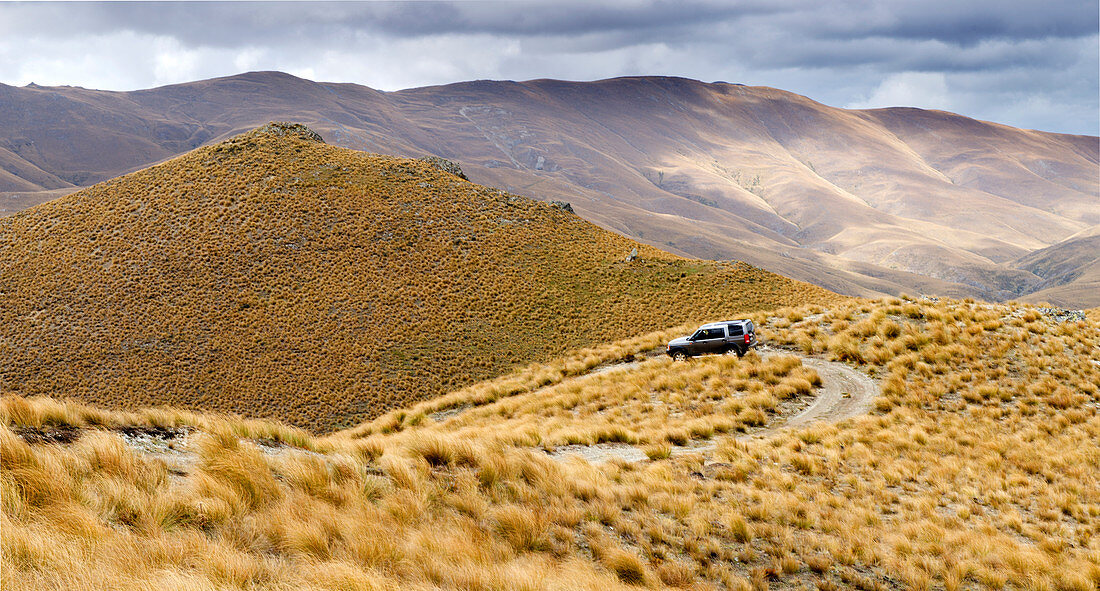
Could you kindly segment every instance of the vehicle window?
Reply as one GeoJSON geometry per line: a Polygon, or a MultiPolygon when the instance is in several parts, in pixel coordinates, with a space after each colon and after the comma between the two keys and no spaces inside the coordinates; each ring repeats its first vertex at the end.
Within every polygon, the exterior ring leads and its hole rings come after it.
{"type": "Polygon", "coordinates": [[[743,334],[743,330],[741,325],[728,324],[729,332],[731,336],[737,336],[743,334]]]}
{"type": "Polygon", "coordinates": [[[746,327],[749,332],[754,332],[754,325],[752,321],[749,321],[746,323],[746,327]]]}
{"type": "Polygon", "coordinates": [[[704,329],[699,332],[703,333],[702,339],[714,339],[723,338],[724,336],[722,329],[718,328],[713,329],[704,329]]]}
{"type": "Polygon", "coordinates": [[[706,335],[705,337],[707,331],[701,329],[692,335],[691,339],[694,340],[701,340],[707,338],[706,335]]]}

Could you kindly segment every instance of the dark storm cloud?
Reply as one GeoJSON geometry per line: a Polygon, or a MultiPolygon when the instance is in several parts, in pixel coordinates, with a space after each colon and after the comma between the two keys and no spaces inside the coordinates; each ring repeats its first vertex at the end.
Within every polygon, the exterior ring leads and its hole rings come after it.
{"type": "Polygon", "coordinates": [[[1010,42],[994,39],[970,46],[957,46],[937,40],[902,40],[891,38],[876,37],[863,39],[804,39],[796,43],[790,38],[787,51],[774,51],[775,47],[786,42],[780,38],[769,44],[758,44],[756,49],[744,47],[739,54],[751,57],[753,65],[764,67],[834,68],[845,66],[874,65],[890,71],[942,71],[949,72],[980,71],[1016,67],[1059,67],[1076,60],[1081,52],[1075,40],[1053,39],[1040,42],[1027,40],[1010,42]]]}
{"type": "Polygon", "coordinates": [[[779,86],[834,105],[883,106],[882,101],[959,110],[966,114],[1017,125],[1097,133],[1100,9],[1095,1],[1054,0],[1010,2],[988,0],[868,1],[707,1],[679,2],[620,0],[609,2],[318,2],[314,3],[264,2],[0,4],[0,82],[75,83],[95,87],[135,88],[235,73],[244,69],[277,69],[316,79],[357,82],[385,89],[451,82],[465,79],[558,77],[589,79],[638,74],[667,74],[779,86]]]}
{"type": "MultiPolygon", "coordinates": [[[[1028,2],[935,0],[926,2],[892,3],[893,9],[883,19],[875,19],[853,28],[866,35],[906,39],[933,39],[963,45],[976,43],[988,38],[1041,39],[1056,37],[1076,37],[1095,33],[1100,10],[1096,2],[1076,0],[1049,0],[1041,2],[1028,2]]],[[[868,7],[868,12],[874,12],[874,8],[868,7]]]]}
{"type": "Polygon", "coordinates": [[[414,36],[438,34],[569,35],[594,32],[647,31],[655,28],[706,27],[716,23],[735,22],[750,16],[765,16],[776,25],[813,37],[931,39],[964,45],[990,38],[1033,39],[1082,36],[1095,32],[1100,9],[1096,3],[1077,0],[1050,0],[1039,2],[970,1],[878,2],[850,0],[825,2],[554,2],[549,4],[490,2],[447,3],[443,2],[377,3],[322,2],[308,3],[115,3],[68,6],[63,10],[74,10],[104,26],[123,25],[159,33],[174,32],[194,41],[231,43],[282,32],[305,32],[317,28],[367,29],[396,36],[414,36]]]}
{"type": "Polygon", "coordinates": [[[190,41],[209,43],[233,43],[282,34],[298,34],[327,29],[367,30],[400,38],[442,34],[540,35],[571,35],[595,32],[642,31],[658,28],[697,26],[751,14],[774,14],[783,10],[781,3],[770,3],[632,2],[555,2],[546,4],[491,2],[446,3],[442,2],[389,2],[355,3],[348,2],[274,3],[152,3],[132,2],[72,7],[79,13],[90,16],[95,23],[111,23],[157,33],[174,33],[190,41]]]}
{"type": "MultiPolygon", "coordinates": [[[[185,44],[230,47],[243,45],[312,42],[322,44],[364,34],[387,38],[414,38],[444,34],[544,38],[567,44],[573,39],[587,35],[589,48],[628,47],[657,40],[667,43],[690,44],[705,39],[715,44],[758,47],[743,54],[757,65],[782,67],[883,62],[892,55],[910,51],[913,41],[942,41],[942,52],[971,49],[984,41],[1073,38],[1096,34],[1100,8],[1095,2],[1063,0],[1016,3],[993,1],[872,2],[850,0],[827,2],[556,2],[548,4],[489,2],[447,3],[442,2],[376,3],[326,2],[299,3],[279,2],[173,2],[49,3],[19,4],[9,16],[9,32],[27,34],[127,31],[172,36],[185,44]]],[[[956,60],[930,55],[929,68],[982,67],[964,57],[956,60]]],[[[919,60],[892,59],[904,67],[921,67],[919,60]]],[[[1006,52],[1004,59],[1011,60],[1020,52],[1006,52]]]]}

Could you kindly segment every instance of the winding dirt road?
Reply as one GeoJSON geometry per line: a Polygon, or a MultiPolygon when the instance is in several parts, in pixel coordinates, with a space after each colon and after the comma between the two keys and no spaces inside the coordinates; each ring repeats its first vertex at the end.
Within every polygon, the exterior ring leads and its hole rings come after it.
{"type": "MultiPolygon", "coordinates": [[[[880,392],[878,384],[869,376],[845,364],[806,355],[793,351],[763,347],[756,352],[763,358],[782,356],[793,356],[799,358],[804,366],[814,369],[822,379],[822,387],[815,389],[815,395],[809,405],[786,418],[780,417],[763,428],[738,436],[741,440],[764,439],[782,430],[795,429],[820,421],[837,422],[867,413],[871,409],[873,400],[880,392]]],[[[607,443],[587,446],[573,445],[560,447],[551,454],[554,458],[563,459],[569,456],[579,456],[592,463],[602,463],[616,458],[629,462],[646,460],[645,453],[636,446],[620,443],[607,443]]],[[[693,445],[677,446],[672,449],[672,455],[699,453],[706,455],[717,446],[717,441],[713,438],[693,445]]],[[[631,369],[631,364],[606,367],[600,371],[623,371],[631,369]]]]}
{"type": "Polygon", "coordinates": [[[765,437],[781,429],[790,429],[802,427],[818,421],[837,422],[866,413],[871,409],[873,400],[879,393],[879,388],[873,379],[867,375],[845,364],[808,356],[784,350],[764,349],[758,353],[764,358],[779,356],[797,356],[804,366],[814,369],[821,377],[822,383],[813,402],[807,407],[780,424],[772,425],[744,437],[765,437]]]}

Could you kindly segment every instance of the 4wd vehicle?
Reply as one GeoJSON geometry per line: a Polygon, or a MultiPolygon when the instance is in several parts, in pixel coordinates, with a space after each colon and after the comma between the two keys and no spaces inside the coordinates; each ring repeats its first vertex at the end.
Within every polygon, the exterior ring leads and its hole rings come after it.
{"type": "Polygon", "coordinates": [[[693,356],[710,353],[720,354],[734,352],[740,357],[757,344],[753,321],[745,319],[719,322],[706,324],[698,328],[695,333],[689,336],[677,338],[668,343],[666,353],[675,359],[685,359],[693,356]]]}

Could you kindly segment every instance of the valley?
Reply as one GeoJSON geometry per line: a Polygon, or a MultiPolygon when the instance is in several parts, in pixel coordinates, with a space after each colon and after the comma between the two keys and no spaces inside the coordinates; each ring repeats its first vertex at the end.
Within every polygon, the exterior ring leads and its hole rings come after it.
{"type": "MultiPolygon", "coordinates": [[[[453,161],[385,156],[333,146],[300,124],[270,123],[152,166],[64,195],[0,219],[0,583],[5,588],[81,588],[370,589],[1029,589],[1092,590],[1100,583],[1100,450],[1100,312],[933,296],[853,298],[739,262],[703,261],[654,248],[583,220],[562,202],[543,202],[471,182],[453,161]],[[745,355],[711,355],[678,362],[663,355],[665,343],[705,321],[751,318],[764,346],[745,355]]],[[[1091,229],[1015,259],[1053,295],[1075,293],[1094,280],[1091,229]]]]}

